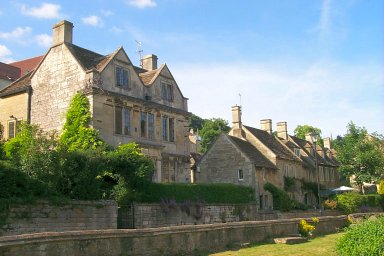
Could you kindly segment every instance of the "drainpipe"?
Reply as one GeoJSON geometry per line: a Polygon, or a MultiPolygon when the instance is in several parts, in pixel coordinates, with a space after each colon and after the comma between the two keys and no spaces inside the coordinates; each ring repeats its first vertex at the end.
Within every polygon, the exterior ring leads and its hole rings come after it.
{"type": "Polygon", "coordinates": [[[31,122],[31,101],[32,91],[32,87],[28,87],[27,90],[28,97],[27,108],[27,123],[30,124],[31,122]]]}

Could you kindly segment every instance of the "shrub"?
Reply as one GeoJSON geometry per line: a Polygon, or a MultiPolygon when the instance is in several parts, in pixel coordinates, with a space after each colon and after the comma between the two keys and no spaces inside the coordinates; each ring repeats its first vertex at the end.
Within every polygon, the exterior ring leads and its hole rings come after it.
{"type": "Polygon", "coordinates": [[[353,225],[346,229],[346,234],[338,241],[337,246],[337,251],[340,256],[346,256],[375,255],[384,255],[384,217],[380,217],[382,218],[373,219],[365,221],[359,224],[353,225]]]}
{"type": "Polygon", "coordinates": [[[378,194],[383,195],[384,195],[384,180],[382,180],[379,185],[378,194]]]}
{"type": "Polygon", "coordinates": [[[286,211],[290,211],[293,207],[291,200],[289,196],[286,192],[282,190],[270,183],[266,183],[264,186],[264,189],[268,191],[272,194],[273,200],[273,206],[275,210],[286,211]]]}
{"type": "Polygon", "coordinates": [[[231,204],[255,202],[254,190],[250,187],[228,184],[166,184],[152,183],[147,186],[143,193],[141,200],[143,202],[150,202],[157,203],[163,200],[174,200],[177,202],[184,202],[186,201],[212,203],[227,203],[231,204]]]}
{"type": "Polygon", "coordinates": [[[313,225],[308,224],[306,220],[302,219],[299,223],[299,233],[304,237],[308,237],[312,236],[312,232],[315,230],[315,226],[313,225]]]}
{"type": "Polygon", "coordinates": [[[359,207],[362,205],[363,201],[362,197],[358,193],[352,192],[348,193],[346,193],[337,195],[337,208],[344,212],[346,214],[355,213],[353,212],[358,212],[359,207]]]}
{"type": "Polygon", "coordinates": [[[331,209],[333,210],[337,208],[337,201],[329,199],[328,199],[324,201],[324,205],[326,209],[331,209]]]}

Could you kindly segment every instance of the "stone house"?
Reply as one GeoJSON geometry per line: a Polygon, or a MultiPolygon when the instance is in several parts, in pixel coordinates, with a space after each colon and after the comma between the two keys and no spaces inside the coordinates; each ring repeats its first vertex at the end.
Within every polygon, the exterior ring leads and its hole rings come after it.
{"type": "MultiPolygon", "coordinates": [[[[78,46],[72,43],[73,24],[65,20],[53,25],[53,45],[44,56],[35,69],[1,91],[0,95],[21,88],[27,92],[20,101],[19,113],[11,114],[19,120],[27,120],[31,123],[39,125],[45,131],[55,130],[60,131],[65,123],[65,115],[71,99],[78,92],[84,92],[90,103],[90,109],[92,116],[91,125],[98,130],[102,139],[113,146],[132,142],[136,142],[143,148],[143,152],[153,160],[155,166],[154,181],[159,182],[189,182],[190,178],[189,167],[189,142],[187,137],[188,99],[184,97],[178,85],[166,64],[158,66],[156,56],[152,54],[144,57],[141,61],[142,66],[138,67],[133,64],[122,47],[110,54],[103,55],[78,46]]],[[[4,107],[13,113],[10,104],[0,102],[0,108],[4,107]]],[[[11,94],[8,98],[15,98],[17,94],[11,94]]]]}
{"type": "MultiPolygon", "coordinates": [[[[277,127],[277,137],[272,132],[272,121],[268,119],[261,120],[261,129],[243,125],[241,119],[241,107],[235,105],[232,110],[233,127],[227,135],[222,133],[197,163],[197,183],[230,183],[250,186],[254,188],[257,201],[260,209],[271,209],[273,204],[271,194],[262,187],[268,182],[288,192],[291,198],[311,206],[316,204],[317,196],[313,190],[306,188],[305,184],[316,184],[317,180],[314,157],[310,153],[313,146],[310,142],[288,135],[286,122],[278,122],[277,127]]],[[[334,158],[329,155],[330,149],[324,149],[317,145],[317,153],[320,175],[320,183],[327,188],[335,187],[338,181],[337,166],[334,158]]]]}

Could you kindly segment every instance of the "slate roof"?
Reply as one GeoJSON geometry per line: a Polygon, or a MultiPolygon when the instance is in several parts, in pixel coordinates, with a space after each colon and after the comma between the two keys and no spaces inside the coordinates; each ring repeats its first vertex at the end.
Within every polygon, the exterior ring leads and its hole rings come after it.
{"type": "Polygon", "coordinates": [[[247,126],[243,126],[258,139],[274,153],[277,157],[290,160],[298,160],[294,153],[292,152],[281,144],[276,137],[263,130],[262,130],[247,126]]]}
{"type": "MultiPolygon", "coordinates": [[[[34,70],[43,58],[44,56],[42,55],[40,56],[39,56],[23,60],[8,64],[18,68],[19,68],[21,73],[20,74],[21,76],[26,74],[34,70]]],[[[20,77],[19,75],[18,79],[20,77]]]]}
{"type": "Polygon", "coordinates": [[[8,80],[10,81],[14,81],[20,77],[21,73],[20,68],[15,67],[11,65],[0,62],[0,79],[8,80]]]}
{"type": "Polygon", "coordinates": [[[98,69],[102,67],[109,59],[110,55],[102,55],[98,53],[89,50],[69,43],[66,44],[74,56],[84,68],[86,70],[98,69]]]}
{"type": "Polygon", "coordinates": [[[272,169],[277,169],[277,167],[270,161],[256,148],[250,143],[248,142],[233,136],[228,135],[229,139],[250,159],[254,164],[255,166],[260,167],[264,167],[272,169]]]}
{"type": "Polygon", "coordinates": [[[28,73],[21,77],[17,80],[1,90],[0,91],[0,97],[2,97],[16,93],[26,91],[29,86],[30,88],[31,82],[30,76],[31,72],[28,73]]]}

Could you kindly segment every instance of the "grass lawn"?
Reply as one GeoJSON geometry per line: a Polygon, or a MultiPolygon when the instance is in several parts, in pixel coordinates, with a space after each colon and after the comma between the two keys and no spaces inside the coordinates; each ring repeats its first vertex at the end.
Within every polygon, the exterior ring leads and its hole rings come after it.
{"type": "Polygon", "coordinates": [[[228,251],[209,255],[214,256],[222,256],[226,255],[237,256],[258,255],[269,256],[285,256],[289,255],[300,256],[309,256],[307,255],[316,256],[335,256],[337,255],[335,251],[336,246],[336,242],[344,233],[337,233],[316,238],[305,243],[292,245],[282,244],[263,244],[255,245],[249,248],[241,249],[237,251],[228,251]]]}

